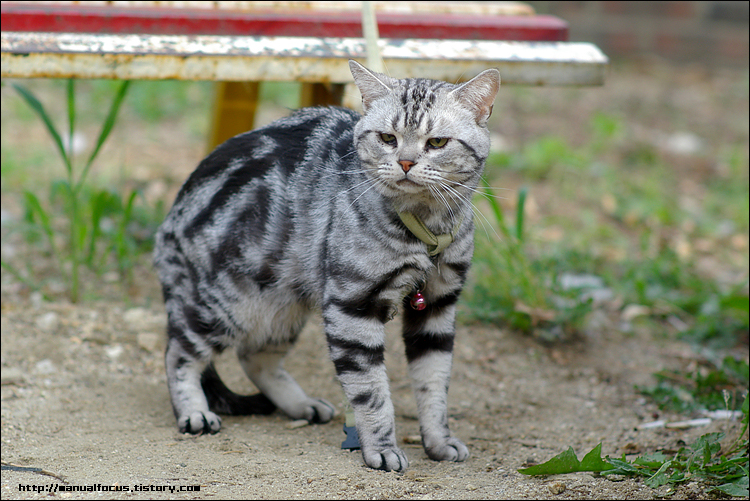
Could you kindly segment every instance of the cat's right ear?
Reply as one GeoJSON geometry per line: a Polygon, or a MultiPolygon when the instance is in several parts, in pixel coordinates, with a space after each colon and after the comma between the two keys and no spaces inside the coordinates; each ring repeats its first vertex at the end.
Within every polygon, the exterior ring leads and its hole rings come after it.
{"type": "Polygon", "coordinates": [[[390,78],[385,75],[373,72],[354,60],[349,60],[349,66],[355,83],[359,89],[362,97],[363,109],[366,113],[372,102],[390,93],[392,89],[389,84],[390,78]]]}

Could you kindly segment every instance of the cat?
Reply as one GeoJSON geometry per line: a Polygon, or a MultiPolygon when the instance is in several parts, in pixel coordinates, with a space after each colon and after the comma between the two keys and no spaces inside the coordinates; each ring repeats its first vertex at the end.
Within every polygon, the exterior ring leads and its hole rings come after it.
{"type": "Polygon", "coordinates": [[[384,362],[384,326],[401,308],[408,369],[416,399],[425,454],[435,460],[463,461],[470,455],[466,446],[448,431],[447,400],[455,332],[455,307],[471,263],[474,230],[471,199],[491,148],[487,123],[501,81],[498,69],[488,69],[462,85],[425,79],[395,79],[350,61],[350,70],[362,97],[363,114],[340,107],[307,107],[269,125],[231,138],[208,155],[185,182],[156,236],[154,262],[162,287],[168,319],[165,365],[171,401],[180,433],[217,433],[222,425],[219,414],[267,414],[278,408],[292,418],[317,423],[329,422],[336,413],[332,403],[309,397],[282,366],[283,357],[295,341],[311,312],[319,310],[335,372],[353,409],[364,462],[374,469],[405,471],[409,461],[396,442],[394,413],[384,362]],[[233,346],[244,370],[261,393],[250,396],[238,396],[223,385],[211,362],[213,354],[233,346]]]}

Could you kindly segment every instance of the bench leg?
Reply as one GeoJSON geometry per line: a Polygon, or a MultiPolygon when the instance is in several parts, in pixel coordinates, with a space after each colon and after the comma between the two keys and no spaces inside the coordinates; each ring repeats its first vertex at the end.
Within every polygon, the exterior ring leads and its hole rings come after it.
{"type": "MultiPolygon", "coordinates": [[[[213,116],[208,146],[209,152],[223,142],[236,135],[253,129],[259,93],[259,82],[217,82],[213,116]]],[[[301,85],[300,107],[333,105],[341,107],[344,94],[345,84],[305,83],[301,85]]]]}
{"type": "Polygon", "coordinates": [[[300,107],[333,105],[334,106],[342,106],[345,84],[303,83],[301,87],[300,103],[300,107]]]}
{"type": "Polygon", "coordinates": [[[208,147],[208,151],[212,151],[217,146],[228,139],[236,135],[253,129],[259,90],[259,82],[217,82],[214,109],[208,147]]]}

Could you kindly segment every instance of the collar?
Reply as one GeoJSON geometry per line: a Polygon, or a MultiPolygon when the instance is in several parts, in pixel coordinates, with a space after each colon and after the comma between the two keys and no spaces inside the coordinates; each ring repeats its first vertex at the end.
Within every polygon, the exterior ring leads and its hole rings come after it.
{"type": "Polygon", "coordinates": [[[398,216],[407,228],[420,240],[428,245],[428,252],[430,256],[435,256],[447,248],[454,240],[463,221],[463,215],[458,219],[451,233],[436,235],[428,228],[420,218],[409,212],[398,212],[398,216]]]}

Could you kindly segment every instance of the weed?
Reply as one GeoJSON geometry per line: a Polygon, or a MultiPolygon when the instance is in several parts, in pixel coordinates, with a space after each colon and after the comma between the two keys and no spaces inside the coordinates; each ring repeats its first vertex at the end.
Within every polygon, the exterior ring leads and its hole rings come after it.
{"type": "MultiPolygon", "coordinates": [[[[93,163],[115,124],[116,118],[130,82],[126,80],[120,84],[93,149],[82,169],[75,169],[73,163],[73,139],[76,125],[75,80],[69,79],[67,85],[68,144],[64,144],[60,133],[42,104],[26,87],[16,84],[12,84],[23,99],[41,120],[52,137],[66,171],[66,179],[54,182],[50,190],[51,204],[47,205],[61,207],[67,224],[67,245],[61,246],[56,238],[55,213],[54,209],[45,209],[37,195],[28,190],[23,191],[27,223],[34,225],[46,240],[61,271],[70,270],[67,279],[71,301],[78,302],[80,295],[80,267],[84,265],[93,268],[98,261],[97,244],[102,235],[100,226],[105,215],[111,215],[113,208],[118,207],[119,229],[114,235],[113,245],[122,268],[127,254],[124,232],[131,220],[133,203],[137,193],[132,193],[125,203],[116,204],[114,200],[118,196],[109,192],[84,190],[86,178],[93,163]]],[[[9,271],[13,267],[3,261],[2,266],[9,271]]],[[[16,269],[12,271],[15,276],[22,276],[16,269]]]]}
{"type": "Polygon", "coordinates": [[[524,210],[527,193],[526,187],[519,190],[514,224],[509,223],[500,204],[489,185],[484,181],[484,194],[494,218],[494,226],[500,230],[500,235],[495,234],[496,238],[491,238],[488,231],[483,235],[477,233],[472,283],[466,292],[470,318],[480,321],[507,325],[520,331],[533,332],[546,342],[561,339],[567,332],[575,331],[580,321],[590,308],[590,301],[577,301],[567,296],[567,301],[555,300],[566,294],[554,286],[554,277],[529,258],[524,248],[524,210]],[[553,303],[557,303],[558,309],[553,309],[553,303]]]}
{"type": "Polygon", "coordinates": [[[681,447],[674,455],[659,451],[641,456],[632,461],[626,459],[624,454],[621,459],[601,458],[601,442],[579,462],[572,448],[542,464],[519,470],[520,473],[528,475],[551,475],[585,471],[599,473],[607,476],[618,475],[643,478],[646,485],[654,489],[668,484],[673,485],[691,481],[700,482],[707,486],[709,491],[717,490],[732,496],[748,497],[748,441],[746,434],[748,427],[748,397],[747,392],[741,409],[743,415],[742,428],[737,437],[726,445],[722,445],[722,441],[725,437],[725,433],[713,433],[705,434],[687,447],[681,447]]]}
{"type": "Polygon", "coordinates": [[[721,362],[719,366],[707,363],[687,373],[676,371],[660,371],[654,374],[658,382],[653,386],[635,387],[638,391],[652,398],[660,408],[681,412],[686,412],[701,409],[715,410],[723,407],[727,397],[737,400],[742,392],[746,390],[750,384],[747,362],[727,356],[721,362]]]}

